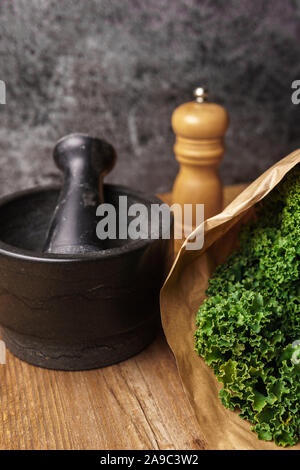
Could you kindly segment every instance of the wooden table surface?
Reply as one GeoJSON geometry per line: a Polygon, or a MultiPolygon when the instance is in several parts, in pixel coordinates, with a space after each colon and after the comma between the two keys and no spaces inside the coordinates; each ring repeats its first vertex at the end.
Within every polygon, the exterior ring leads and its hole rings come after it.
{"type": "MultiPolygon", "coordinates": [[[[6,365],[0,365],[0,449],[101,449],[106,450],[123,449],[188,449],[192,450],[207,449],[205,437],[184,393],[173,356],[164,338],[163,333],[159,332],[155,341],[148,348],[138,355],[117,365],[97,370],[81,372],[67,372],[46,370],[26,364],[7,352],[6,365]]],[[[236,185],[225,188],[225,204],[230,202],[246,185],[236,185]]],[[[168,194],[163,198],[168,202],[168,194]]]]}

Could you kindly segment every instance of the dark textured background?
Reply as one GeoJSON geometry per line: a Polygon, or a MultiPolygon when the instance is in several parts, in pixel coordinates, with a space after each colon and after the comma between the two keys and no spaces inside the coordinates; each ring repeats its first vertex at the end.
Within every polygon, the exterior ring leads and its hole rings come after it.
{"type": "Polygon", "coordinates": [[[171,188],[177,168],[172,152],[173,136],[170,124],[171,113],[176,106],[190,99],[194,86],[205,84],[211,89],[211,99],[225,105],[231,117],[231,123],[227,138],[227,151],[221,170],[226,183],[249,181],[290,151],[300,146],[300,106],[291,104],[291,81],[300,78],[300,9],[298,1],[286,0],[243,1],[150,0],[12,0],[0,3],[0,78],[7,83],[7,105],[0,105],[0,132],[1,194],[38,184],[58,181],[58,173],[52,162],[51,152],[55,141],[66,133],[80,131],[102,136],[115,145],[119,155],[118,165],[108,180],[151,191],[163,191],[171,188]]]}

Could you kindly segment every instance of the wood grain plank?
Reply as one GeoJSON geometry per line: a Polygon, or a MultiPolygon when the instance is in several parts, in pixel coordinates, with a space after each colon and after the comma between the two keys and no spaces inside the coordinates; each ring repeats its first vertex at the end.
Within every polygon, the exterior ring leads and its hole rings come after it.
{"type": "Polygon", "coordinates": [[[0,408],[0,449],[177,449],[181,448],[194,449],[205,448],[205,442],[196,420],[183,392],[173,357],[165,342],[161,331],[155,342],[138,356],[122,363],[103,369],[84,372],[72,372],[50,371],[31,366],[15,358],[8,352],[6,365],[0,366],[0,408]]]}

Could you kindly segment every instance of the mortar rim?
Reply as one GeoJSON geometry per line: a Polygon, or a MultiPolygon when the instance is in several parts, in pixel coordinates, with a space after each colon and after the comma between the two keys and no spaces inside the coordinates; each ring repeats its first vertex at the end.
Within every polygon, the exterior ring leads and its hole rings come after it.
{"type": "MultiPolygon", "coordinates": [[[[25,261],[44,263],[75,263],[96,262],[102,260],[110,259],[121,256],[122,254],[127,255],[131,252],[141,250],[151,245],[163,240],[168,241],[161,236],[157,239],[151,239],[151,238],[135,240],[129,242],[120,247],[113,248],[90,253],[80,254],[63,254],[45,253],[37,251],[22,249],[6,243],[0,239],[0,255],[10,259],[18,259],[25,261]]],[[[61,185],[53,185],[37,186],[19,191],[0,197],[0,209],[7,204],[21,198],[32,194],[50,191],[60,191],[61,185]]],[[[134,190],[124,185],[104,183],[104,187],[109,187],[121,192],[125,192],[131,196],[136,197],[149,203],[158,204],[164,203],[161,199],[154,195],[137,190],[134,190]]],[[[170,228],[174,227],[174,216],[170,208],[170,228]]],[[[161,228],[161,220],[160,225],[161,228]]]]}

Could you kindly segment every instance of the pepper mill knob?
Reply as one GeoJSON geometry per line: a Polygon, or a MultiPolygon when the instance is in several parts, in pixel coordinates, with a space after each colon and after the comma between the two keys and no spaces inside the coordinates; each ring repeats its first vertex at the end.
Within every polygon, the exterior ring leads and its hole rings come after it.
{"type": "Polygon", "coordinates": [[[194,89],[193,93],[196,102],[201,103],[207,100],[208,98],[208,91],[206,88],[200,87],[196,87],[198,88],[194,89]]]}
{"type": "Polygon", "coordinates": [[[97,218],[96,213],[97,206],[103,202],[103,178],[114,166],[116,159],[116,154],[114,148],[103,140],[80,134],[71,134],[58,141],[54,149],[54,160],[59,169],[64,173],[64,181],[51,222],[43,252],[67,254],[85,253],[98,250],[105,247],[100,245],[100,241],[96,235],[97,218]]]}
{"type": "MultiPolygon", "coordinates": [[[[229,124],[228,114],[222,106],[207,101],[208,93],[204,87],[194,89],[195,100],[181,105],[172,114],[172,126],[176,136],[174,148],[175,155],[180,165],[180,169],[174,184],[172,194],[173,203],[186,204],[204,204],[204,215],[205,219],[212,217],[222,210],[223,202],[223,190],[218,170],[219,165],[224,153],[224,136],[229,124]]],[[[195,220],[195,211],[193,211],[193,222],[195,220]]],[[[191,230],[195,227],[194,222],[191,230]]]]}

